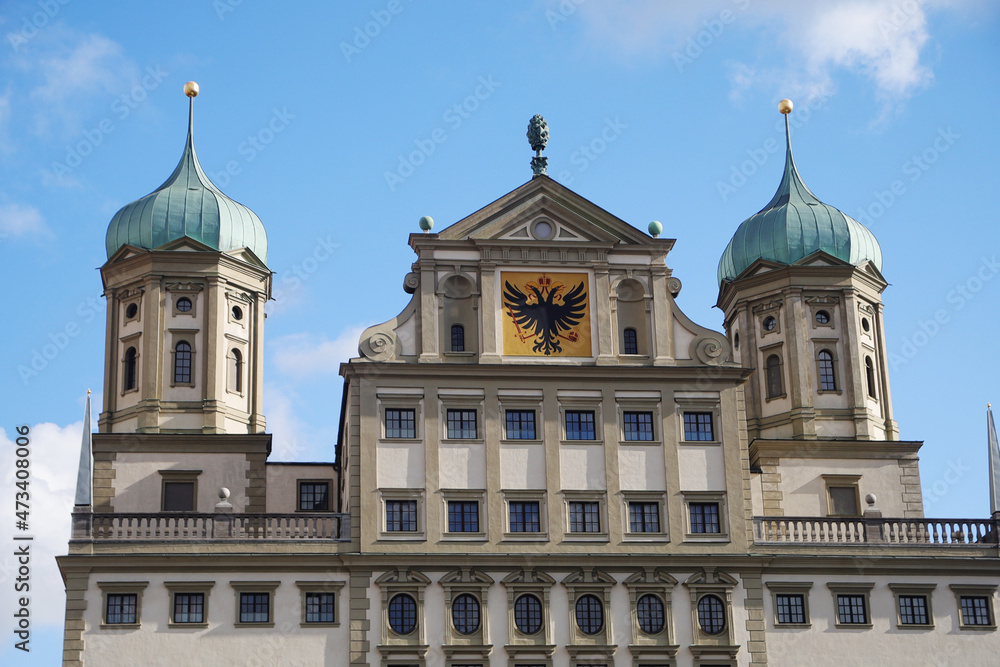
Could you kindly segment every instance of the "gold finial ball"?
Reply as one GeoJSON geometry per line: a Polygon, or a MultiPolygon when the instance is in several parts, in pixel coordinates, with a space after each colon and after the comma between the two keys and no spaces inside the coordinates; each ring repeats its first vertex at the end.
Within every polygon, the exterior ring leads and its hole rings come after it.
{"type": "Polygon", "coordinates": [[[786,115],[792,112],[793,108],[793,102],[789,99],[784,99],[779,102],[778,108],[780,113],[786,115]]]}
{"type": "Polygon", "coordinates": [[[196,97],[199,93],[200,89],[198,83],[191,81],[185,83],[183,88],[185,95],[192,98],[196,97]]]}

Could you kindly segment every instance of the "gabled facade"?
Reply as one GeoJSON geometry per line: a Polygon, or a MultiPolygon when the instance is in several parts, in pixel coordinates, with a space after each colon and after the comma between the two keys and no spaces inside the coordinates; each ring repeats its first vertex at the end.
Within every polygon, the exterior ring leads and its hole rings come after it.
{"type": "MultiPolygon", "coordinates": [[[[188,236],[154,248],[123,245],[103,271],[109,302],[107,387],[121,386],[123,346],[137,340],[136,399],[111,391],[93,448],[92,505],[77,505],[69,554],[58,559],[68,590],[64,664],[133,665],[160,659],[201,664],[551,667],[941,663],[989,664],[1000,648],[995,619],[999,561],[997,520],[922,519],[916,442],[899,442],[890,404],[880,295],[886,286],[868,234],[824,209],[832,235],[813,249],[807,242],[767,257],[745,228],[720,270],[725,335],[694,324],[676,305],[681,285],[666,263],[675,241],[647,235],[544,175],[544,120],[532,119],[533,179],[438,233],[410,235],[416,259],[402,283],[411,300],[399,315],[362,332],[357,357],[344,364],[341,422],[333,463],[269,464],[270,439],[260,415],[260,345],[270,274],[252,249],[220,249],[188,236]],[[195,340],[192,385],[176,388],[163,379],[178,332],[195,340]],[[247,396],[232,397],[224,380],[228,348],[245,343],[247,396]],[[243,303],[252,323],[242,336],[228,315],[243,303]],[[176,299],[189,297],[195,319],[180,325],[176,299]],[[122,315],[138,303],[139,323],[122,315]]],[[[787,222],[782,207],[814,206],[792,163],[774,200],[759,214],[775,231],[787,222]]]]}

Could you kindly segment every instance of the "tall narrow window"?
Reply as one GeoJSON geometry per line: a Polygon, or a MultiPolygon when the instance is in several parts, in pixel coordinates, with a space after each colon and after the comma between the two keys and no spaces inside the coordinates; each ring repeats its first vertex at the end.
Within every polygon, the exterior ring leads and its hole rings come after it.
{"type": "Polygon", "coordinates": [[[232,349],[231,369],[232,377],[230,383],[236,393],[242,392],[242,383],[243,361],[241,352],[237,349],[232,349]]]}
{"type": "Polygon", "coordinates": [[[766,378],[767,398],[773,398],[783,395],[781,361],[778,355],[770,355],[766,361],[766,378]]]}
{"type": "Polygon", "coordinates": [[[123,387],[125,391],[135,389],[137,384],[137,353],[135,347],[129,347],[125,354],[124,367],[124,382],[123,387]]]}
{"type": "Polygon", "coordinates": [[[868,396],[872,398],[876,398],[875,381],[874,369],[872,360],[870,356],[866,356],[865,360],[865,364],[867,387],[868,396]]]}
{"type": "Polygon", "coordinates": [[[174,364],[174,382],[180,384],[186,384],[191,383],[191,374],[192,358],[191,345],[185,341],[179,341],[175,347],[174,364]]]}
{"type": "Polygon", "coordinates": [[[465,351],[465,335],[464,326],[460,324],[456,324],[451,327],[451,352],[461,352],[465,351]]]}
{"type": "Polygon", "coordinates": [[[825,391],[832,391],[836,390],[836,382],[834,366],[834,358],[831,352],[827,350],[821,350],[818,354],[819,386],[820,390],[825,391]]]}
{"type": "Polygon", "coordinates": [[[622,354],[638,354],[638,346],[636,329],[630,327],[623,330],[623,347],[622,354]]]}

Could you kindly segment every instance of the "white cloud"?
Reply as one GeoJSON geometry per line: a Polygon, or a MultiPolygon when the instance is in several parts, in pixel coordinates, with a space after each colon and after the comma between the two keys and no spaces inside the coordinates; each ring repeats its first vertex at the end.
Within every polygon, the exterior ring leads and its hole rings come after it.
{"type": "Polygon", "coordinates": [[[140,72],[136,64],[126,56],[120,44],[99,34],[82,34],[67,28],[54,26],[32,41],[32,49],[19,58],[21,67],[29,78],[41,81],[31,89],[29,96],[37,110],[34,117],[35,131],[44,134],[54,131],[63,134],[75,134],[83,129],[85,120],[94,112],[102,108],[108,113],[114,100],[138,80],[140,72]]]}
{"type": "Polygon", "coordinates": [[[43,216],[37,208],[31,206],[14,203],[2,203],[0,207],[0,238],[36,235],[47,235],[51,234],[43,216]]]}
{"type": "MultiPolygon", "coordinates": [[[[54,556],[67,553],[83,425],[82,421],[62,427],[47,422],[29,427],[30,475],[28,487],[29,499],[29,530],[24,533],[14,530],[13,519],[2,522],[2,537],[4,544],[9,546],[0,557],[0,587],[12,593],[1,597],[0,612],[5,618],[10,618],[14,611],[13,581],[18,575],[18,564],[13,555],[13,534],[34,536],[34,540],[29,543],[31,556],[30,591],[32,622],[34,626],[61,626],[64,618],[65,597],[63,584],[54,556]]],[[[16,488],[16,432],[8,433],[0,427],[0,469],[4,470],[2,486],[13,509],[16,488]]]]}
{"type": "Polygon", "coordinates": [[[873,81],[882,100],[890,103],[907,98],[932,80],[933,73],[919,58],[929,39],[926,12],[928,8],[955,8],[976,0],[836,0],[789,2],[785,0],[703,0],[697,3],[679,3],[645,0],[625,4],[609,0],[589,0],[579,5],[591,40],[628,55],[666,57],[674,60],[699,54],[734,30],[753,31],[762,42],[783,47],[788,52],[781,67],[740,64],[730,69],[736,95],[752,86],[765,86],[775,94],[823,91],[829,92],[832,73],[841,68],[873,81]],[[689,53],[684,48],[694,44],[689,53]]]}
{"type": "Polygon", "coordinates": [[[293,334],[274,339],[271,343],[273,351],[273,359],[278,373],[299,378],[315,375],[331,374],[335,375],[339,373],[339,365],[358,355],[358,342],[365,327],[353,326],[342,331],[336,339],[319,338],[307,333],[293,334]]]}

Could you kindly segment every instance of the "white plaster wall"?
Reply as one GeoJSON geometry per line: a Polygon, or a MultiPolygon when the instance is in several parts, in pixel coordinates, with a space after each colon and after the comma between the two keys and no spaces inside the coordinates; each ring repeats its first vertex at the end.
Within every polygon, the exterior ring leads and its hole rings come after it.
{"type": "Polygon", "coordinates": [[[377,448],[377,484],[379,488],[424,488],[425,472],[423,443],[378,443],[377,448]]]}
{"type": "Polygon", "coordinates": [[[441,488],[452,489],[486,489],[486,460],[484,444],[440,444],[439,449],[439,481],[441,488]]]}
{"type": "Polygon", "coordinates": [[[619,449],[619,464],[620,486],[622,490],[666,490],[665,479],[664,456],[663,448],[659,445],[631,446],[622,445],[619,449]]]}
{"type": "Polygon", "coordinates": [[[678,447],[680,484],[682,489],[686,491],[722,491],[726,489],[723,449],[721,445],[698,445],[684,444],[678,447]]]}
{"type": "Polygon", "coordinates": [[[328,480],[330,484],[329,490],[330,504],[331,511],[336,509],[337,482],[336,475],[333,465],[281,465],[267,464],[266,469],[266,477],[267,495],[265,511],[269,513],[293,513],[298,511],[298,488],[297,481],[301,479],[320,480],[328,480]]]}
{"type": "Polygon", "coordinates": [[[958,602],[949,584],[997,584],[996,580],[963,576],[906,577],[822,576],[805,577],[765,575],[764,581],[813,581],[809,595],[811,627],[804,629],[775,628],[771,592],[764,586],[764,600],[768,667],[802,667],[804,647],[809,651],[808,665],[829,666],[867,667],[871,666],[956,665],[980,666],[997,665],[1000,652],[1000,632],[959,630],[958,602]],[[855,630],[835,628],[834,594],[826,585],[828,581],[855,581],[875,584],[869,597],[872,628],[855,630]],[[899,630],[896,625],[895,599],[888,583],[917,583],[938,585],[930,595],[934,630],[899,630]]]}
{"type": "Polygon", "coordinates": [[[877,495],[876,507],[887,517],[903,517],[905,510],[902,498],[901,471],[896,460],[885,461],[858,459],[839,460],[819,459],[794,459],[782,458],[780,464],[782,498],[782,508],[787,516],[826,516],[828,512],[826,485],[822,475],[827,474],[862,475],[858,483],[861,502],[861,512],[865,509],[864,496],[870,492],[877,495]]]}
{"type": "Polygon", "coordinates": [[[518,445],[501,445],[500,450],[501,472],[501,488],[508,489],[546,489],[545,470],[545,444],[522,444],[518,445]]]}
{"type": "Polygon", "coordinates": [[[561,489],[580,490],[606,490],[604,450],[603,446],[597,445],[562,445],[560,449],[561,489]]]}
{"type": "Polygon", "coordinates": [[[197,495],[195,511],[200,512],[212,512],[215,505],[219,502],[218,492],[223,486],[231,490],[229,501],[237,512],[244,511],[247,503],[246,494],[246,472],[250,466],[243,454],[149,453],[120,452],[113,463],[115,496],[111,499],[114,512],[161,512],[162,476],[157,472],[161,470],[202,470],[197,479],[197,495]]]}
{"type": "Polygon", "coordinates": [[[266,667],[273,665],[308,667],[319,665],[348,665],[350,655],[345,649],[349,644],[349,604],[348,583],[342,588],[338,598],[339,627],[301,628],[301,592],[294,581],[312,581],[347,580],[346,573],[325,573],[319,576],[303,573],[230,575],[220,576],[208,572],[185,577],[174,574],[113,575],[101,573],[92,576],[87,598],[85,641],[87,663],[104,667],[191,665],[266,667]],[[138,630],[101,629],[102,593],[96,582],[149,581],[142,595],[141,626],[138,630]],[[208,627],[201,629],[168,628],[170,594],[163,581],[184,581],[216,581],[208,596],[208,627]],[[281,581],[273,597],[274,628],[234,628],[237,617],[236,591],[229,584],[230,580],[245,581],[260,580],[281,581]]]}

